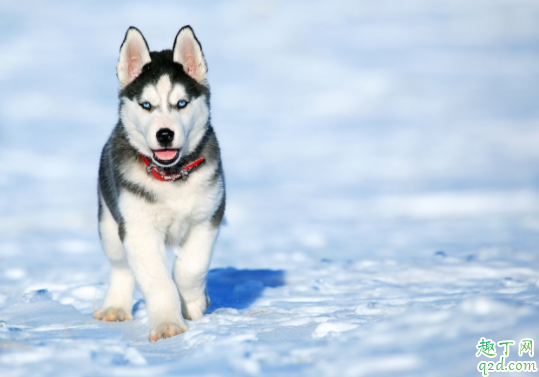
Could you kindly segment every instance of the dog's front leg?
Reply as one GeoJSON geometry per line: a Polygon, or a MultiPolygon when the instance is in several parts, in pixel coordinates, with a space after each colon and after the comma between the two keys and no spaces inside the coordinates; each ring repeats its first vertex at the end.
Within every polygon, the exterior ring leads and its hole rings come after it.
{"type": "Polygon", "coordinates": [[[174,277],[180,293],[182,305],[182,309],[184,317],[191,320],[200,318],[209,305],[209,299],[206,293],[206,279],[212,252],[214,242],[219,228],[210,223],[202,223],[193,227],[189,233],[187,238],[181,248],[181,254],[175,259],[174,266],[174,277]]]}
{"type": "MultiPolygon", "coordinates": [[[[140,209],[140,203],[134,213],[123,212],[126,230],[124,240],[124,246],[127,252],[130,267],[133,271],[136,280],[145,298],[150,325],[150,341],[156,341],[160,339],[171,337],[183,333],[188,329],[181,315],[180,298],[167,266],[166,259],[166,250],[163,233],[159,229],[159,224],[152,223],[152,216],[141,216],[145,211],[140,209]]],[[[147,214],[152,214],[148,210],[147,214]]]]}
{"type": "Polygon", "coordinates": [[[104,250],[111,263],[111,267],[110,284],[103,304],[101,308],[93,313],[95,319],[107,321],[117,321],[132,320],[133,293],[135,286],[135,280],[132,272],[128,264],[127,257],[119,235],[119,228],[110,211],[103,200],[100,195],[100,205],[99,230],[101,242],[104,250]]]}

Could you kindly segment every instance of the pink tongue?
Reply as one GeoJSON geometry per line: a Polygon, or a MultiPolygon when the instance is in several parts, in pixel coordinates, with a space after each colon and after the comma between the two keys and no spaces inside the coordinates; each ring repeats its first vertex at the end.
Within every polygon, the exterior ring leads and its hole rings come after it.
{"type": "Polygon", "coordinates": [[[165,161],[174,159],[177,155],[177,150],[160,150],[154,152],[155,156],[160,160],[165,161]]]}

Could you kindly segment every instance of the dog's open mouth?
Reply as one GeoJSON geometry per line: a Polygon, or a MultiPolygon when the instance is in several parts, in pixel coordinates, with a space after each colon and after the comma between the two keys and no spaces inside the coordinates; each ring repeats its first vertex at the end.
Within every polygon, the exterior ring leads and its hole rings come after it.
{"type": "Polygon", "coordinates": [[[176,161],[177,158],[179,154],[179,149],[161,149],[163,150],[159,150],[153,151],[153,157],[155,161],[159,163],[164,165],[168,165],[176,161]]]}

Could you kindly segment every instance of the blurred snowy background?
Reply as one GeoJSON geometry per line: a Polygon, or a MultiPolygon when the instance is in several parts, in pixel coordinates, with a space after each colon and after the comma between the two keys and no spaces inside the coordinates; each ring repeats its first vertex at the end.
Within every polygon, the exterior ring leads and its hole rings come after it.
{"type": "Polygon", "coordinates": [[[27,1],[0,2],[0,354],[1,376],[52,375],[260,375],[478,375],[475,345],[482,336],[496,340],[539,337],[539,26],[539,3],[533,0],[265,1],[150,2],[128,1],[105,2],[27,1]],[[134,323],[99,324],[89,314],[100,303],[108,283],[108,263],[100,249],[96,226],[96,179],[99,153],[117,119],[117,86],[115,67],[125,31],[132,25],[141,29],[152,50],[170,49],[178,29],[187,23],[193,27],[205,51],[212,90],[212,120],[222,147],[228,198],[226,217],[215,251],[209,283],[213,303],[208,316],[191,323],[189,333],[154,345],[148,344],[144,302],[138,292],[134,323]]]}

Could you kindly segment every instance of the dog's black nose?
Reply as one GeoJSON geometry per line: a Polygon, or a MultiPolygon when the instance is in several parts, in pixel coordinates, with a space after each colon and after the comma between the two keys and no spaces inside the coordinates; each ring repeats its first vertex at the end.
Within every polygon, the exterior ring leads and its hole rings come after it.
{"type": "Polygon", "coordinates": [[[164,128],[157,131],[156,136],[157,140],[161,146],[165,147],[167,144],[171,143],[174,137],[174,132],[168,128],[164,128]]]}

